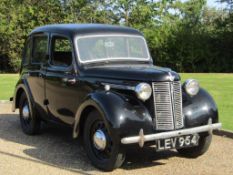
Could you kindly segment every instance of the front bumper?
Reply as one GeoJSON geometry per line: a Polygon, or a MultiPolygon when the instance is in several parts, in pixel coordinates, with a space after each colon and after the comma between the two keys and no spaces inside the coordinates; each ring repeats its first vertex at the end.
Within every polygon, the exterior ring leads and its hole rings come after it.
{"type": "Polygon", "coordinates": [[[212,120],[210,118],[207,125],[191,128],[178,130],[165,132],[155,134],[151,134],[145,135],[144,136],[143,129],[140,129],[139,134],[138,136],[126,137],[122,138],[121,141],[122,144],[129,144],[138,143],[140,147],[143,147],[145,142],[150,141],[161,139],[163,139],[180,136],[186,135],[199,133],[206,132],[212,133],[213,130],[219,129],[223,126],[222,125],[221,123],[216,123],[212,124],[212,120]]]}

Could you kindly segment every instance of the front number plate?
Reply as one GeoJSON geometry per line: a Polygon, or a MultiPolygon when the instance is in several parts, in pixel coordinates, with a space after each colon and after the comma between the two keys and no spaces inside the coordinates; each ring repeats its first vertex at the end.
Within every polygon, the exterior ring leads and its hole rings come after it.
{"type": "Polygon", "coordinates": [[[195,135],[187,135],[183,136],[175,137],[164,139],[156,140],[156,148],[159,152],[160,151],[166,150],[173,149],[177,148],[176,149],[188,147],[197,146],[199,142],[199,137],[201,137],[197,134],[193,134],[195,135]]]}

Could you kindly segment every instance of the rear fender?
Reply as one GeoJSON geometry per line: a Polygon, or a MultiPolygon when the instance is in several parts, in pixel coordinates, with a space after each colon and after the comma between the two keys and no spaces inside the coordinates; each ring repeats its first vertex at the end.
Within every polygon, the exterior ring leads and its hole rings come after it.
{"type": "Polygon", "coordinates": [[[28,84],[26,80],[27,79],[23,79],[22,81],[17,83],[14,94],[12,105],[12,110],[14,113],[16,109],[19,108],[19,101],[22,93],[24,92],[26,95],[28,99],[30,99],[32,105],[34,105],[33,101],[34,103],[33,97],[28,84]]]}

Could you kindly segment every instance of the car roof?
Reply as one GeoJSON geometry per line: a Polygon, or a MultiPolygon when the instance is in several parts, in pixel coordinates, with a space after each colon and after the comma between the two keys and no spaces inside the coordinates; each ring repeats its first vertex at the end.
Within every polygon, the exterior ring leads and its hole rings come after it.
{"type": "Polygon", "coordinates": [[[53,25],[48,25],[39,27],[35,29],[30,33],[32,34],[46,32],[50,32],[55,33],[64,34],[72,36],[77,35],[97,34],[107,34],[105,33],[112,34],[124,34],[137,35],[141,35],[142,37],[142,33],[135,29],[134,29],[127,27],[119,26],[115,25],[99,24],[51,24],[53,25]]]}

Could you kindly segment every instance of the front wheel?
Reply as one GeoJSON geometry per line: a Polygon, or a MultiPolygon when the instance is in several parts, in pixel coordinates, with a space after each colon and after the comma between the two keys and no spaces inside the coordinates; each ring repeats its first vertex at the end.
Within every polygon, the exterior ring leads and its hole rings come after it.
{"type": "Polygon", "coordinates": [[[120,151],[120,144],[119,140],[118,140],[111,135],[105,124],[103,120],[103,116],[97,111],[92,111],[88,115],[84,125],[84,130],[83,134],[84,144],[86,151],[87,154],[93,165],[98,168],[105,171],[111,171],[115,168],[120,167],[124,161],[125,157],[125,155],[121,149],[120,151]]]}
{"type": "Polygon", "coordinates": [[[177,149],[177,150],[181,156],[192,158],[195,158],[202,155],[206,152],[207,152],[208,149],[211,143],[212,139],[212,134],[205,133],[200,136],[199,145],[194,147],[188,148],[177,149]]]}

